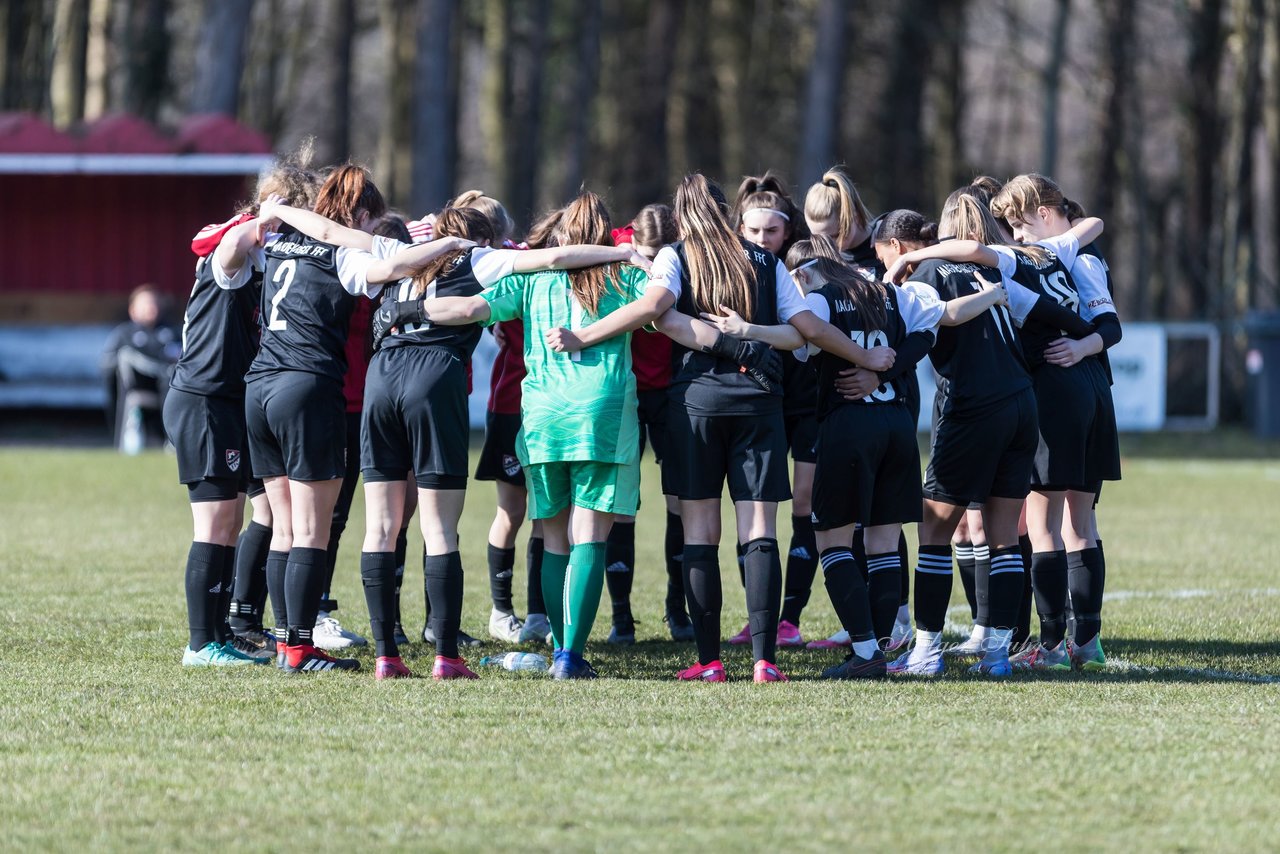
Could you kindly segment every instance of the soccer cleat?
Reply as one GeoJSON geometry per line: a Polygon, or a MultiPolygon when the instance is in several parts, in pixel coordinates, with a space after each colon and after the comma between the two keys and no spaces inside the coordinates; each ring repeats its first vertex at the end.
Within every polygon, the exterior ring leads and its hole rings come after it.
{"type": "Polygon", "coordinates": [[[635,626],[634,621],[629,621],[628,623],[620,625],[616,623],[612,625],[611,629],[606,642],[612,645],[633,645],[636,643],[635,626]]]}
{"type": "Polygon", "coordinates": [[[749,622],[741,631],[727,640],[727,643],[734,645],[743,645],[750,644],[752,641],[749,622]]]}
{"type": "Polygon", "coordinates": [[[949,647],[944,650],[945,655],[957,657],[972,657],[984,655],[985,650],[984,643],[987,632],[986,628],[975,624],[972,628],[969,637],[962,643],[949,647]]]}
{"type": "Polygon", "coordinates": [[[1004,677],[1012,675],[1013,669],[1006,649],[988,651],[984,657],[968,669],[968,673],[993,677],[1004,677]]]}
{"type": "Polygon", "coordinates": [[[488,629],[490,636],[497,640],[512,643],[519,643],[523,626],[523,621],[513,613],[507,613],[493,608],[490,615],[488,629]]]}
{"type": "Polygon", "coordinates": [[[896,618],[887,644],[885,648],[888,651],[895,651],[904,647],[911,639],[913,635],[912,623],[909,616],[904,619],[896,618]]]}
{"type": "Polygon", "coordinates": [[[376,658],[375,673],[375,679],[379,681],[390,679],[409,678],[412,674],[399,656],[380,656],[376,658]]]}
{"type": "Polygon", "coordinates": [[[673,641],[680,642],[690,642],[695,640],[694,630],[691,621],[683,609],[669,609],[664,616],[664,622],[667,626],[673,641]]]}
{"type": "Polygon", "coordinates": [[[316,648],[326,650],[334,650],[367,645],[367,640],[355,633],[344,629],[337,619],[324,612],[320,612],[313,630],[312,638],[313,644],[316,648]]]}
{"type": "Polygon", "coordinates": [[[699,681],[720,683],[728,680],[721,660],[717,659],[705,665],[698,663],[687,669],[679,672],[678,679],[685,681],[699,681]]]}
{"type": "Polygon", "coordinates": [[[233,634],[231,640],[223,643],[224,649],[231,653],[248,659],[256,664],[266,664],[275,656],[272,651],[257,646],[251,642],[233,634]]]}
{"type": "Polygon", "coordinates": [[[1065,640],[1052,648],[1047,648],[1037,643],[1029,644],[1024,650],[1010,658],[1010,664],[1014,670],[1054,671],[1070,671],[1072,666],[1071,660],[1065,640]]]}
{"type": "Polygon", "coordinates": [[[464,659],[460,657],[456,658],[450,658],[440,655],[436,655],[432,671],[432,678],[436,680],[459,679],[477,679],[478,675],[468,668],[464,659]]]}
{"type": "Polygon", "coordinates": [[[941,675],[944,671],[944,666],[941,654],[927,654],[913,661],[912,653],[906,653],[887,665],[886,671],[889,675],[898,676],[908,676],[935,677],[941,675]]]}
{"type": "Polygon", "coordinates": [[[1079,670],[1087,672],[1097,672],[1106,668],[1106,658],[1101,644],[1099,635],[1095,635],[1090,641],[1080,646],[1074,646],[1070,656],[1072,665],[1079,670]]]}
{"type": "Polygon", "coordinates": [[[774,664],[765,660],[755,661],[753,672],[753,681],[757,683],[782,682],[789,681],[788,677],[774,664]]]}
{"type": "Polygon", "coordinates": [[[249,643],[259,648],[274,654],[276,651],[276,639],[269,633],[260,629],[250,629],[236,632],[236,637],[249,643]]]}
{"type": "MultiPolygon", "coordinates": [[[[479,647],[484,645],[484,641],[476,638],[460,630],[457,634],[456,642],[459,647],[479,647]]],[[[423,628],[422,637],[425,642],[433,646],[436,646],[436,638],[433,630],[429,624],[423,628]]]]}
{"type": "Polygon", "coordinates": [[[334,671],[354,671],[359,670],[360,665],[358,660],[336,658],[327,654],[312,645],[285,646],[285,661],[282,669],[287,673],[314,673],[334,671]]]}
{"type": "Polygon", "coordinates": [[[394,625],[393,636],[397,646],[409,645],[410,640],[406,634],[402,625],[398,620],[394,625]]]}
{"type": "Polygon", "coordinates": [[[583,657],[569,650],[559,649],[554,652],[550,674],[552,678],[557,680],[590,679],[598,678],[598,674],[590,663],[583,657]]]}
{"type": "Polygon", "coordinates": [[[523,624],[520,635],[519,642],[524,643],[551,643],[551,628],[547,614],[532,613],[527,616],[523,624]]]}
{"type": "Polygon", "coordinates": [[[805,645],[800,632],[799,627],[785,620],[781,620],[778,625],[777,636],[777,645],[781,647],[797,647],[805,645]]]}
{"type": "Polygon", "coordinates": [[[232,667],[252,664],[253,660],[227,650],[223,644],[216,642],[210,642],[197,651],[193,650],[189,647],[185,648],[182,660],[183,667],[232,667]]]}
{"type": "Polygon", "coordinates": [[[811,641],[805,645],[807,649],[837,649],[842,647],[847,648],[851,646],[851,639],[848,631],[841,629],[828,638],[819,640],[811,641]]]}
{"type": "Polygon", "coordinates": [[[887,675],[887,662],[882,652],[878,650],[868,659],[862,658],[850,651],[843,662],[825,669],[820,676],[825,679],[853,680],[881,678],[887,675]]]}

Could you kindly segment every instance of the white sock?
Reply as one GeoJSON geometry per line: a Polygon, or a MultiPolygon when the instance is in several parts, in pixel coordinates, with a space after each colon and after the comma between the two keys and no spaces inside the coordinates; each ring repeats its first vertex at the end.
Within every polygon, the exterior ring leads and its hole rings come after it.
{"type": "Polygon", "coordinates": [[[990,629],[987,627],[979,625],[975,623],[972,628],[970,636],[970,641],[980,643],[988,637],[990,629]]]}
{"type": "Polygon", "coordinates": [[[1010,644],[1013,629],[990,629],[986,643],[988,653],[1002,653],[1007,654],[1010,644]]]}
{"type": "Polygon", "coordinates": [[[942,632],[931,632],[917,628],[915,636],[915,644],[911,650],[911,661],[924,661],[940,654],[942,632]]]}
{"type": "Polygon", "coordinates": [[[853,641],[852,648],[854,654],[863,659],[869,659],[880,649],[875,638],[863,641],[853,641]]]}
{"type": "Polygon", "coordinates": [[[896,622],[910,624],[910,613],[908,604],[904,604],[899,606],[896,617],[896,622]]]}

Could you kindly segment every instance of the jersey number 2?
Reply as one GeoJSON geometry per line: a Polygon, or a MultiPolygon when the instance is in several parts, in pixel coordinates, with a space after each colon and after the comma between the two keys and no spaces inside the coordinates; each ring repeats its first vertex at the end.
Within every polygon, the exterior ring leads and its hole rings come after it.
{"type": "Polygon", "coordinates": [[[283,331],[287,329],[287,321],[279,317],[280,305],[287,293],[296,271],[297,261],[291,259],[282,263],[273,278],[274,282],[279,283],[283,282],[279,290],[270,302],[272,307],[268,325],[268,329],[274,331],[283,331]]]}

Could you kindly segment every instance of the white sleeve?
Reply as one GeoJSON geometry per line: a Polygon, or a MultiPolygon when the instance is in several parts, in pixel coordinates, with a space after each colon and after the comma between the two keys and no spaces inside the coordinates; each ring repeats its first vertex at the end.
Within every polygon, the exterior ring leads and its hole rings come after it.
{"type": "Polygon", "coordinates": [[[1095,255],[1083,254],[1078,256],[1071,272],[1073,280],[1080,298],[1079,313],[1084,320],[1091,321],[1105,313],[1116,313],[1116,308],[1107,286],[1107,263],[1095,255]]]}
{"type": "Polygon", "coordinates": [[[945,311],[945,303],[934,294],[929,296],[899,288],[897,294],[899,311],[908,335],[918,331],[931,331],[936,336],[939,323],[945,311]]]}
{"type": "Polygon", "coordinates": [[[826,298],[822,295],[816,292],[812,292],[805,296],[803,303],[803,310],[808,310],[821,320],[828,323],[830,322],[830,307],[826,298]]]}
{"type": "Polygon", "coordinates": [[[226,290],[236,290],[247,284],[255,270],[262,271],[265,267],[265,255],[260,247],[255,247],[250,252],[245,261],[234,276],[228,276],[218,260],[216,248],[210,260],[215,283],[220,288],[226,290]]]}
{"type": "Polygon", "coordinates": [[[678,300],[682,291],[681,279],[683,270],[679,257],[674,248],[665,245],[658,253],[654,260],[649,274],[650,286],[660,285],[666,288],[678,300]]]}
{"type": "Polygon", "coordinates": [[[521,250],[503,249],[495,249],[488,247],[478,247],[473,249],[471,255],[472,273],[482,287],[488,287],[504,277],[513,273],[515,261],[521,250]]]}
{"type": "Polygon", "coordinates": [[[387,237],[380,235],[374,235],[371,253],[373,257],[379,260],[385,260],[392,257],[401,250],[413,246],[414,244],[402,242],[393,238],[387,237]]]}
{"type": "Polygon", "coordinates": [[[1010,278],[1004,277],[1003,282],[1008,298],[1008,310],[1016,325],[1021,328],[1038,299],[1039,295],[1010,278]]]}
{"type": "Polygon", "coordinates": [[[1078,239],[1069,231],[1059,235],[1037,240],[1036,243],[1052,251],[1066,268],[1071,271],[1078,257],[1080,246],[1078,239]]]}
{"type": "Polygon", "coordinates": [[[776,267],[775,289],[776,293],[776,306],[779,323],[786,323],[793,317],[803,311],[807,310],[805,299],[798,285],[782,261],[778,259],[776,267]]]}
{"type": "Polygon", "coordinates": [[[998,257],[998,268],[1004,278],[1012,278],[1016,271],[1017,267],[1017,259],[1015,251],[1010,247],[1002,245],[991,245],[987,247],[996,253],[998,257]]]}
{"type": "Polygon", "coordinates": [[[353,296],[364,296],[375,299],[383,288],[383,284],[372,284],[367,281],[367,270],[377,259],[369,252],[341,247],[336,247],[335,264],[338,278],[343,288],[353,296]]]}

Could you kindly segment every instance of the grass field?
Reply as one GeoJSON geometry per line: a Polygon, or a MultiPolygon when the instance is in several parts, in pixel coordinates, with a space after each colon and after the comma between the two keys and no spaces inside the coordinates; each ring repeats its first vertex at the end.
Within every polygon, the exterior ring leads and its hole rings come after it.
{"type": "MultiPolygon", "coordinates": [[[[0,825],[4,850],[72,848],[366,850],[388,847],[437,850],[1021,850],[1058,849],[1266,850],[1280,838],[1275,782],[1280,776],[1280,539],[1280,459],[1201,460],[1192,451],[1126,461],[1126,479],[1105,491],[1102,520],[1109,564],[1104,636],[1112,670],[1094,676],[1019,676],[999,684],[970,677],[957,666],[939,681],[830,684],[813,679],[837,655],[797,650],[779,653],[792,684],[753,686],[746,652],[727,652],[731,685],[678,685],[672,674],[693,659],[689,648],[663,641],[660,500],[647,462],[635,596],[641,643],[621,653],[604,647],[607,615],[587,652],[607,679],[570,685],[500,670],[472,683],[373,682],[371,651],[362,673],[289,678],[269,667],[192,673],[177,664],[186,638],[181,574],[189,539],[189,513],[170,457],[158,452],[131,459],[105,451],[0,448],[0,825]]],[[[462,538],[468,580],[463,628],[482,634],[489,609],[483,554],[493,495],[483,483],[470,494],[462,538]]],[[[347,534],[335,585],[346,625],[368,628],[358,575],[359,534],[347,534]]],[[[823,636],[838,627],[819,580],[802,629],[823,636]]],[[[725,633],[738,630],[746,614],[733,572],[726,571],[725,633]]],[[[421,625],[421,586],[406,583],[406,624],[421,625]]],[[[427,649],[417,643],[405,655],[415,672],[429,672],[427,649]]]]}

